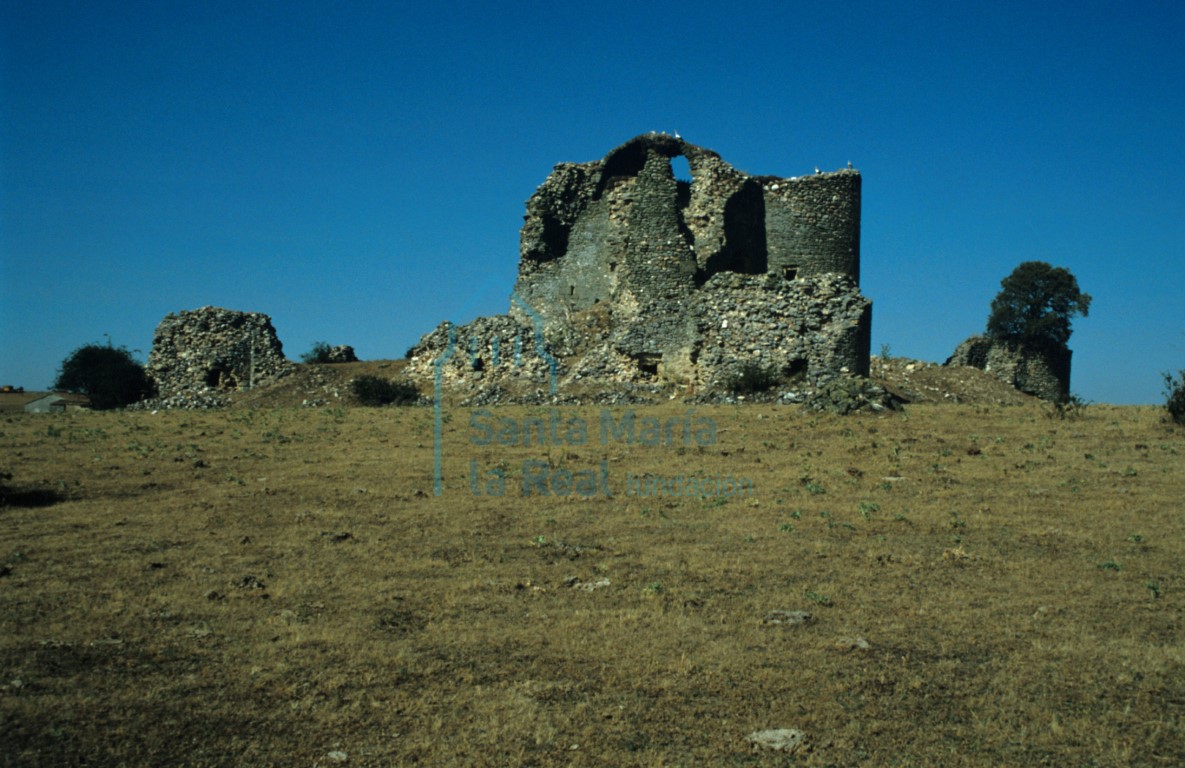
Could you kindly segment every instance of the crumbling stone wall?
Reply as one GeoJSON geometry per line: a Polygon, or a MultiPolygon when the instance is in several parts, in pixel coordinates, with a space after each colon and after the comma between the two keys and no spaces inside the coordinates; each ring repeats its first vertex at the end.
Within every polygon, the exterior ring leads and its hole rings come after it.
{"type": "Polygon", "coordinates": [[[1064,401],[1070,394],[1071,350],[1065,347],[1052,349],[1027,347],[1016,343],[994,340],[977,334],[962,342],[944,364],[948,366],[968,366],[978,368],[1015,387],[1021,391],[1050,401],[1064,401]]]}
{"type": "Polygon", "coordinates": [[[224,393],[261,384],[281,376],[291,368],[269,316],[261,313],[243,312],[209,306],[167,315],[157,327],[145,371],[155,382],[161,399],[192,393],[224,393]]]}
{"type": "Polygon", "coordinates": [[[755,362],[788,378],[799,376],[811,385],[841,375],[868,376],[869,368],[867,330],[870,326],[871,302],[860,294],[851,278],[836,273],[797,279],[792,290],[786,290],[783,280],[772,275],[756,276],[722,273],[713,277],[698,296],[695,314],[700,320],[696,358],[705,384],[717,388],[735,374],[742,363],[755,362]]]}
{"type": "MultiPolygon", "coordinates": [[[[633,138],[593,163],[559,163],[528,201],[521,234],[519,272],[509,316],[519,331],[500,328],[499,339],[525,332],[542,336],[547,355],[559,362],[565,381],[600,379],[609,382],[666,381],[716,387],[744,362],[755,361],[817,383],[843,374],[868,375],[871,303],[859,293],[860,173],[850,169],[796,178],[748,175],[727,164],[714,152],[669,135],[653,133],[633,138]],[[675,179],[670,160],[686,157],[692,181],[675,179]]],[[[444,325],[414,348],[409,373],[423,378],[443,351],[444,325]]],[[[470,327],[451,328],[465,350],[471,342],[493,358],[490,318],[470,327]]],[[[450,360],[451,378],[473,384],[512,374],[508,366],[478,369],[450,360]]]]}
{"type": "Polygon", "coordinates": [[[582,164],[559,163],[528,202],[521,238],[519,279],[515,290],[542,314],[547,324],[564,321],[567,315],[605,300],[646,313],[651,323],[679,310],[670,306],[718,273],[773,274],[788,279],[832,273],[846,274],[859,282],[860,174],[853,170],[799,177],[749,176],[727,164],[714,152],[663,133],[632,138],[600,160],[582,164]],[[692,175],[691,183],[674,179],[670,160],[685,156],[692,175]]]}

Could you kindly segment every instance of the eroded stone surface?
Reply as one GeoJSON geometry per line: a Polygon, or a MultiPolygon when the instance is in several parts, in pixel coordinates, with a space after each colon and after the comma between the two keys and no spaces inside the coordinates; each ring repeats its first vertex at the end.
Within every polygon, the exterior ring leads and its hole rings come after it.
{"type": "Polygon", "coordinates": [[[859,292],[860,174],[852,169],[793,178],[748,175],[724,162],[717,153],[661,133],[633,138],[596,162],[558,164],[528,202],[521,235],[519,273],[508,314],[459,326],[441,325],[411,349],[409,374],[422,380],[439,374],[443,384],[483,398],[482,391],[538,393],[620,385],[718,392],[744,365],[758,365],[784,379],[815,386],[841,376],[868,376],[871,302],[859,292]],[[675,179],[670,160],[686,157],[692,180],[675,179]]]}
{"type": "Polygon", "coordinates": [[[1020,344],[992,339],[977,335],[969,338],[960,344],[944,365],[949,366],[967,366],[980,369],[1013,386],[1020,391],[1046,400],[1057,401],[1065,400],[1070,395],[1071,350],[1065,348],[1045,350],[1028,348],[1020,344]]]}
{"type": "Polygon", "coordinates": [[[166,404],[173,401],[215,399],[222,395],[271,381],[285,374],[292,366],[286,358],[269,316],[261,313],[237,311],[208,306],[165,316],[157,327],[146,369],[149,376],[155,381],[160,399],[166,404]]]}

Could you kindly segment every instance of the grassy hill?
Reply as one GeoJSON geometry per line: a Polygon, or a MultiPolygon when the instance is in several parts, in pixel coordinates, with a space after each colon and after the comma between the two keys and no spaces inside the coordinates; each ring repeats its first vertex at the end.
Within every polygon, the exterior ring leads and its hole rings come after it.
{"type": "Polygon", "coordinates": [[[442,495],[434,495],[433,409],[296,408],[315,384],[293,377],[290,391],[225,411],[10,415],[0,420],[0,590],[0,765],[278,765],[585,765],[1152,766],[1185,764],[1185,520],[1185,435],[1154,408],[1090,406],[1079,419],[1057,419],[1042,404],[909,405],[904,413],[832,417],[766,405],[700,407],[446,409],[441,432],[442,495]],[[745,735],[767,728],[798,728],[805,741],[792,755],[753,748],[745,735]],[[802,624],[776,623],[781,611],[810,613],[802,624]]]}

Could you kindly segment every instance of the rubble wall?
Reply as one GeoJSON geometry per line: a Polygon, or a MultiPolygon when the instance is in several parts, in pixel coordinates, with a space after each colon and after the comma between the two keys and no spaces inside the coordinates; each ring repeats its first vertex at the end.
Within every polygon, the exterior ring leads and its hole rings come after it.
{"type": "Polygon", "coordinates": [[[208,306],[165,316],[156,329],[146,371],[156,384],[160,398],[165,399],[183,394],[209,392],[224,393],[259,385],[284,375],[291,368],[269,316],[261,313],[237,311],[208,306]]]}

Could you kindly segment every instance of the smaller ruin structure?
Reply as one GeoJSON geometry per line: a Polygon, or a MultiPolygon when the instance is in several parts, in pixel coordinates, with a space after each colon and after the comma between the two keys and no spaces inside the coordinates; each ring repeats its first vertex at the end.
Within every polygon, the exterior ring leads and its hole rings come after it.
{"type": "Polygon", "coordinates": [[[290,370],[291,364],[286,358],[270,317],[263,313],[237,311],[209,306],[165,316],[156,329],[146,371],[156,384],[159,398],[166,399],[192,394],[223,394],[260,385],[281,377],[290,370]]]}
{"type": "Polygon", "coordinates": [[[1014,342],[993,339],[977,334],[960,343],[944,366],[968,366],[980,369],[1023,392],[1049,401],[1064,402],[1070,397],[1070,383],[1072,352],[1069,348],[1034,348],[1014,342]]]}

